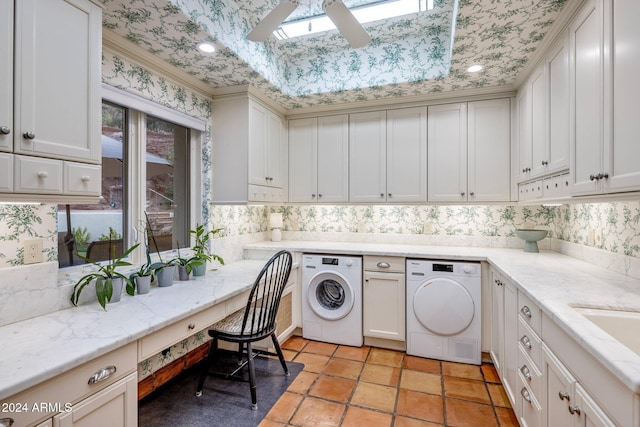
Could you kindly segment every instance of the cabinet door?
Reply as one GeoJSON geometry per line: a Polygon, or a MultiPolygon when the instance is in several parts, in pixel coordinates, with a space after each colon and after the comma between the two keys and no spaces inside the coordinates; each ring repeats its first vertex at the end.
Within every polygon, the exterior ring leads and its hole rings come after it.
{"type": "Polygon", "coordinates": [[[12,151],[13,147],[13,136],[11,133],[13,130],[13,67],[14,63],[13,56],[13,1],[9,0],[0,2],[0,110],[0,151],[12,151]]]}
{"type": "Polygon", "coordinates": [[[570,46],[571,51],[570,66],[571,92],[571,143],[574,154],[573,159],[573,174],[574,178],[573,195],[589,194],[599,192],[601,188],[599,180],[593,178],[602,172],[603,114],[603,39],[601,0],[589,0],[579,13],[570,27],[570,46]]]}
{"type": "Polygon", "coordinates": [[[405,275],[401,273],[379,273],[364,271],[363,301],[363,320],[364,336],[366,336],[405,341],[405,275]]]}
{"type": "Polygon", "coordinates": [[[548,80],[547,84],[548,92],[548,113],[546,117],[548,122],[548,159],[548,171],[552,172],[567,169],[569,165],[569,60],[568,37],[566,32],[558,44],[553,48],[547,60],[547,68],[548,80]]]}
{"type": "Polygon", "coordinates": [[[578,427],[615,427],[616,425],[604,412],[581,385],[578,382],[575,386],[575,405],[573,405],[573,412],[574,422],[573,426],[578,427]]]}
{"type": "Polygon", "coordinates": [[[504,349],[504,295],[502,277],[496,270],[490,269],[491,298],[492,302],[491,307],[491,348],[490,353],[497,372],[502,376],[504,349]]]}
{"type": "Polygon", "coordinates": [[[531,158],[531,176],[540,176],[546,172],[546,163],[548,162],[546,130],[546,90],[544,68],[539,66],[532,76],[530,81],[531,93],[531,158]]]}
{"type": "Polygon", "coordinates": [[[268,112],[266,108],[250,99],[249,104],[249,157],[248,161],[249,165],[249,184],[262,185],[269,185],[269,180],[266,158],[268,148],[267,146],[269,121],[268,112]]]}
{"type": "Polygon", "coordinates": [[[505,279],[503,281],[504,303],[504,349],[503,372],[503,386],[511,402],[515,402],[515,396],[517,384],[518,343],[517,332],[518,317],[517,312],[517,289],[512,283],[505,279]]]}
{"type": "Polygon", "coordinates": [[[612,54],[613,70],[613,110],[611,115],[613,128],[612,143],[609,154],[610,158],[610,164],[605,164],[605,170],[609,175],[607,190],[612,192],[636,190],[640,189],[640,144],[637,139],[640,132],[640,121],[637,114],[637,103],[640,98],[640,87],[637,83],[637,71],[640,66],[640,27],[638,27],[638,18],[640,14],[640,2],[632,0],[614,0],[612,11],[612,22],[614,44],[612,54]]]}
{"type": "Polygon", "coordinates": [[[543,402],[546,403],[546,421],[544,424],[550,427],[561,427],[570,426],[572,422],[572,417],[567,407],[574,404],[572,393],[573,387],[575,383],[575,379],[555,356],[548,347],[543,345],[543,364],[542,368],[543,376],[543,402]]]}
{"type": "Polygon", "coordinates": [[[351,114],[349,118],[350,122],[349,128],[350,136],[349,142],[350,182],[350,202],[384,202],[386,198],[386,111],[374,112],[351,114]]]}
{"type": "Polygon", "coordinates": [[[265,157],[268,180],[268,185],[277,188],[283,188],[284,184],[283,173],[284,157],[285,150],[283,149],[285,145],[284,140],[284,127],[283,120],[275,113],[268,111],[268,136],[265,157]]]}
{"type": "Polygon", "coordinates": [[[27,154],[39,154],[51,157],[99,163],[101,158],[100,114],[101,48],[101,9],[87,0],[20,0],[16,4],[15,68],[21,72],[15,74],[15,116],[14,151],[27,154]]]}
{"type": "Polygon", "coordinates": [[[54,427],[137,427],[137,374],[133,373],[103,390],[73,406],[71,411],[54,416],[54,427]]]}
{"type": "Polygon", "coordinates": [[[519,168],[517,174],[519,182],[526,180],[530,175],[532,163],[532,145],[531,122],[531,107],[530,84],[524,84],[520,89],[517,95],[516,100],[518,119],[517,121],[518,125],[517,133],[518,143],[518,164],[519,168]]]}
{"type": "Polygon", "coordinates": [[[317,200],[321,202],[348,202],[349,196],[349,116],[345,115],[318,117],[317,152],[317,200]]]}
{"type": "Polygon", "coordinates": [[[289,138],[289,202],[317,202],[317,118],[309,118],[303,119],[290,120],[288,128],[289,138]]]}
{"type": "Polygon", "coordinates": [[[425,202],[427,198],[427,108],[423,107],[392,110],[387,111],[387,202],[425,202]]]}
{"type": "Polygon", "coordinates": [[[465,103],[429,106],[428,111],[428,195],[429,201],[449,201],[458,202],[467,200],[467,107],[465,103]]]}
{"type": "Polygon", "coordinates": [[[510,99],[499,99],[494,100],[471,102],[468,105],[468,201],[510,201],[510,99]]]}
{"type": "Polygon", "coordinates": [[[13,188],[14,186],[13,182],[14,176],[13,166],[14,162],[14,155],[7,153],[0,153],[0,192],[13,192],[13,188]]]}

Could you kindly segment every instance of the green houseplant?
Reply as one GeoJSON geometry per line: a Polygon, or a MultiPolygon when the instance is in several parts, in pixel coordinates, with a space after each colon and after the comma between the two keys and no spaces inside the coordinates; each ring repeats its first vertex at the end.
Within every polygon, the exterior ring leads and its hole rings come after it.
{"type": "Polygon", "coordinates": [[[189,258],[185,258],[180,255],[180,247],[179,242],[175,242],[177,243],[177,248],[178,256],[168,261],[168,264],[175,265],[178,270],[178,277],[180,281],[184,281],[189,280],[189,276],[194,266],[201,264],[198,260],[193,257],[189,258]]]}
{"type": "MultiPolygon", "coordinates": [[[[147,224],[145,228],[150,235],[156,251],[159,261],[151,264],[149,252],[147,249],[147,262],[153,274],[158,280],[158,287],[167,287],[173,285],[173,278],[176,266],[168,262],[163,262],[160,251],[148,218],[147,212],[145,210],[146,224],[147,224]]],[[[148,249],[148,243],[146,243],[147,247],[148,249]]]]}
{"type": "Polygon", "coordinates": [[[154,280],[153,271],[154,266],[151,262],[148,243],[146,239],[146,232],[144,241],[146,252],[146,262],[139,267],[136,271],[129,275],[129,279],[135,282],[136,290],[138,294],[145,294],[149,292],[151,283],[154,280]]]}
{"type": "Polygon", "coordinates": [[[79,255],[78,256],[87,262],[96,266],[98,270],[85,275],[78,280],[73,289],[71,297],[71,301],[76,307],[81,294],[86,286],[95,280],[95,290],[98,301],[102,308],[106,310],[106,303],[112,301],[112,297],[115,302],[119,301],[121,295],[123,283],[126,283],[126,292],[130,295],[134,295],[135,288],[133,282],[127,277],[116,270],[119,267],[130,266],[130,262],[122,261],[140,244],[136,244],[126,250],[117,258],[115,258],[115,245],[110,247],[110,254],[108,262],[101,264],[79,255]]]}
{"type": "Polygon", "coordinates": [[[224,265],[224,261],[220,256],[209,253],[208,245],[211,238],[220,232],[222,228],[215,229],[210,231],[205,231],[204,225],[200,224],[197,224],[195,229],[189,231],[194,237],[194,245],[192,246],[193,254],[191,258],[190,257],[192,267],[193,265],[194,276],[201,276],[205,274],[207,262],[216,260],[224,265]]]}

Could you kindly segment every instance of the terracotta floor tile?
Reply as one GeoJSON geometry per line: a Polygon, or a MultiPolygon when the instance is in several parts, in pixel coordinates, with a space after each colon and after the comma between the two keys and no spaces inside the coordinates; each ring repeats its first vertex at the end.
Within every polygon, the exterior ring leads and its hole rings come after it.
{"type": "Polygon", "coordinates": [[[518,427],[520,426],[517,420],[517,418],[513,410],[505,408],[496,407],[495,409],[498,418],[499,426],[502,427],[518,427]]]}
{"type": "Polygon", "coordinates": [[[361,381],[396,387],[398,386],[401,369],[387,366],[367,363],[364,366],[360,380],[361,381]]]}
{"type": "Polygon", "coordinates": [[[282,349],[283,354],[286,361],[291,361],[295,358],[298,353],[297,351],[282,349]]]}
{"type": "Polygon", "coordinates": [[[294,413],[303,398],[302,396],[293,393],[285,392],[274,405],[268,413],[265,418],[277,422],[286,424],[294,413]]]}
{"type": "Polygon", "coordinates": [[[498,427],[496,417],[492,406],[462,400],[445,398],[446,416],[446,425],[454,427],[498,427]]]}
{"type": "Polygon", "coordinates": [[[304,394],[308,393],[309,389],[318,378],[318,374],[310,372],[302,371],[298,375],[292,383],[288,387],[287,391],[294,393],[300,394],[304,394]]]}
{"type": "Polygon", "coordinates": [[[394,427],[442,427],[444,424],[438,424],[416,419],[408,418],[400,416],[396,416],[395,420],[394,427]]]}
{"type": "Polygon", "coordinates": [[[286,423],[281,423],[273,421],[270,420],[265,418],[265,419],[262,420],[258,426],[259,427],[286,427],[286,423]]]}
{"type": "Polygon", "coordinates": [[[321,375],[311,388],[309,392],[309,395],[325,399],[344,403],[348,403],[356,383],[354,380],[350,379],[321,375]]]}
{"type": "Polygon", "coordinates": [[[370,348],[369,346],[356,347],[346,346],[340,345],[334,354],[334,357],[336,357],[353,360],[364,362],[369,354],[370,348]]]}
{"type": "Polygon", "coordinates": [[[281,343],[281,348],[284,349],[292,350],[297,351],[301,351],[306,345],[309,341],[301,337],[297,336],[292,336],[283,343],[281,343]]]}
{"type": "Polygon", "coordinates": [[[338,403],[330,402],[315,398],[307,397],[301,404],[291,420],[290,424],[305,427],[312,427],[321,426],[326,427],[339,426],[346,406],[338,403]]]}
{"type": "Polygon", "coordinates": [[[494,406],[509,408],[511,408],[510,402],[502,385],[498,384],[487,384],[490,396],[494,406]]]}
{"type": "Polygon", "coordinates": [[[392,412],[394,410],[397,393],[397,389],[396,388],[363,382],[361,382],[356,385],[356,390],[350,402],[353,405],[363,406],[388,412],[392,412]]]}
{"type": "Polygon", "coordinates": [[[306,353],[310,353],[322,355],[329,356],[333,355],[338,346],[336,344],[324,343],[326,342],[309,341],[303,350],[306,353]]]}
{"type": "Polygon", "coordinates": [[[368,357],[367,362],[400,368],[404,357],[404,353],[402,352],[392,350],[377,348],[372,348],[370,352],[368,357]]]}
{"type": "Polygon", "coordinates": [[[441,362],[438,360],[430,359],[419,357],[407,355],[404,359],[403,368],[412,370],[417,371],[433,373],[437,374],[441,374],[441,362]]]}
{"type": "Polygon", "coordinates": [[[442,395],[442,377],[437,374],[407,370],[406,369],[402,371],[402,375],[400,385],[401,388],[426,393],[438,395],[442,395]]]}
{"type": "Polygon", "coordinates": [[[302,363],[305,365],[303,369],[309,372],[314,372],[318,373],[322,371],[328,362],[330,357],[326,356],[308,353],[300,353],[294,360],[295,362],[302,363]]]}
{"type": "Polygon", "coordinates": [[[485,382],[492,383],[501,383],[500,379],[494,365],[485,363],[481,365],[481,369],[484,377],[485,382]]]}
{"type": "Polygon", "coordinates": [[[480,366],[459,363],[449,362],[442,362],[443,375],[473,379],[477,380],[484,381],[484,380],[480,366]]]}
{"type": "Polygon", "coordinates": [[[380,427],[391,426],[392,420],[392,415],[352,406],[347,409],[346,415],[340,427],[354,427],[371,426],[380,427]]]}
{"type": "Polygon", "coordinates": [[[443,400],[441,396],[431,395],[404,389],[399,390],[396,412],[399,415],[403,415],[412,418],[416,418],[437,423],[444,423],[444,415],[443,400]]]}
{"type": "Polygon", "coordinates": [[[325,375],[339,376],[340,377],[354,379],[358,379],[362,370],[364,364],[361,362],[350,360],[344,359],[332,358],[329,362],[325,368],[322,373],[325,375]]]}
{"type": "Polygon", "coordinates": [[[484,382],[472,380],[464,378],[450,377],[444,376],[444,388],[446,397],[470,400],[476,401],[477,402],[491,404],[491,401],[484,382]]]}

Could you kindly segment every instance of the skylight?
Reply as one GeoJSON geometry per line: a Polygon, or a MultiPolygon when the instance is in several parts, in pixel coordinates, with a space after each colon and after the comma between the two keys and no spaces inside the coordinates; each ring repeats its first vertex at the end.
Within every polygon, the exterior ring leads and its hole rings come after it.
{"type": "MultiPolygon", "coordinates": [[[[388,0],[360,7],[350,9],[355,18],[362,24],[366,23],[414,13],[423,12],[434,8],[434,0],[388,0]]],[[[275,32],[273,33],[277,39],[281,40],[313,34],[336,29],[335,24],[324,14],[322,15],[299,19],[281,24],[275,32]]]]}

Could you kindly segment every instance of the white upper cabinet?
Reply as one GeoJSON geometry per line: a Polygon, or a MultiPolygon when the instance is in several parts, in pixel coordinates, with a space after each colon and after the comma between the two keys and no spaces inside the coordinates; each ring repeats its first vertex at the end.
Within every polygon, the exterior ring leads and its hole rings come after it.
{"type": "Polygon", "coordinates": [[[289,202],[348,202],[348,148],[348,115],[338,115],[325,117],[289,120],[289,202]]]}
{"type": "Polygon", "coordinates": [[[2,1],[0,4],[0,59],[0,96],[0,151],[12,151],[13,147],[13,106],[12,102],[13,98],[13,12],[13,1],[2,1]]]}
{"type": "Polygon", "coordinates": [[[532,160],[531,105],[531,93],[530,85],[527,81],[519,90],[516,98],[517,116],[518,160],[519,169],[517,174],[519,182],[525,180],[530,176],[532,160]]]}
{"type": "Polygon", "coordinates": [[[350,114],[349,119],[349,154],[350,202],[386,202],[386,111],[373,112],[350,114]]]}
{"type": "Polygon", "coordinates": [[[100,101],[101,63],[101,9],[87,0],[22,0],[15,2],[15,45],[14,58],[16,70],[14,74],[14,143],[13,150],[17,153],[97,163],[101,161],[101,148],[100,129],[101,122],[100,101]]]}
{"type": "Polygon", "coordinates": [[[250,100],[249,105],[249,183],[269,187],[282,188],[283,184],[282,174],[282,146],[284,127],[282,118],[257,102],[250,100]]]}
{"type": "Polygon", "coordinates": [[[387,110],[387,202],[426,202],[427,198],[427,107],[422,107],[391,110],[387,110]]]}
{"type": "Polygon", "coordinates": [[[546,170],[547,147],[546,128],[546,85],[544,67],[538,67],[530,82],[531,88],[531,149],[531,164],[527,166],[530,170],[530,176],[538,176],[544,174],[546,170]]]}
{"type": "Polygon", "coordinates": [[[428,107],[428,174],[429,200],[446,202],[477,201],[509,201],[510,194],[510,99],[491,100],[428,107]]]}
{"type": "Polygon", "coordinates": [[[569,165],[569,56],[568,33],[564,32],[560,39],[552,49],[545,62],[545,70],[547,78],[547,101],[548,111],[546,115],[546,122],[548,131],[547,135],[548,141],[546,155],[543,159],[546,172],[556,172],[568,169],[569,165]]]}

